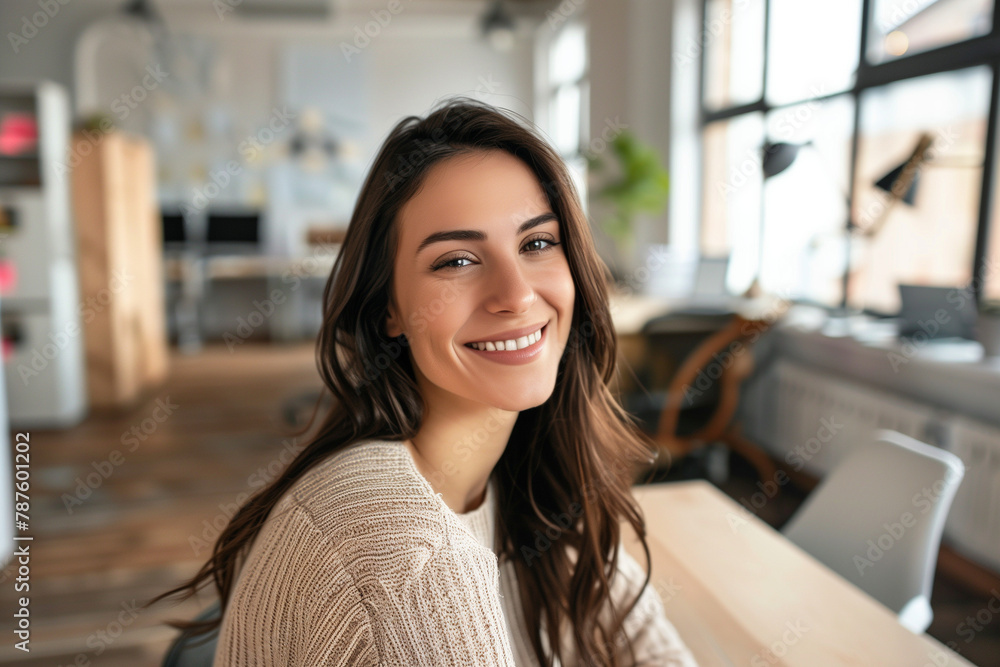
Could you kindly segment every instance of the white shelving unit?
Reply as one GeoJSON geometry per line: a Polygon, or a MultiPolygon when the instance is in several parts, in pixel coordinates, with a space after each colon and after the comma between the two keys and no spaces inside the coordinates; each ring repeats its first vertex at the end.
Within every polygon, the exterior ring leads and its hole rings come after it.
{"type": "Polygon", "coordinates": [[[5,294],[0,312],[4,338],[14,342],[13,354],[4,363],[9,419],[14,427],[37,428],[69,427],[81,421],[87,410],[81,314],[88,305],[80,303],[75,257],[74,231],[71,218],[68,144],[70,129],[68,94],[60,85],[44,81],[33,86],[20,88],[0,87],[0,123],[7,114],[24,114],[34,118],[38,128],[38,143],[21,151],[0,152],[0,205],[11,224],[3,229],[0,252],[16,269],[18,278],[14,289],[5,294]]]}

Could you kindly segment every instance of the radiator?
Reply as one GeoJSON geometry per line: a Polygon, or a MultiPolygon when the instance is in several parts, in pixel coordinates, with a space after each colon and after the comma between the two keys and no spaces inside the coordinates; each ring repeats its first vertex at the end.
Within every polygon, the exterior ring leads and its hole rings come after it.
{"type": "Polygon", "coordinates": [[[856,383],[830,376],[822,372],[781,359],[767,370],[748,392],[754,396],[745,415],[746,431],[776,458],[793,464],[816,476],[823,476],[847,454],[870,439],[872,431],[885,428],[894,430],[919,440],[939,446],[944,445],[940,425],[940,414],[912,401],[856,383]]]}
{"type": "Polygon", "coordinates": [[[977,561],[1000,573],[1000,428],[992,427],[961,416],[956,416],[950,421],[947,448],[962,459],[966,467],[965,476],[956,494],[945,528],[945,535],[951,544],[977,561]]]}
{"type": "Polygon", "coordinates": [[[964,416],[913,401],[786,360],[779,360],[758,377],[748,389],[742,410],[745,431],[775,458],[819,477],[827,473],[847,454],[870,440],[874,430],[885,428],[895,430],[919,440],[951,451],[965,463],[966,473],[954,500],[945,528],[945,539],[954,547],[980,563],[1000,572],[1000,428],[989,426],[964,416]]]}

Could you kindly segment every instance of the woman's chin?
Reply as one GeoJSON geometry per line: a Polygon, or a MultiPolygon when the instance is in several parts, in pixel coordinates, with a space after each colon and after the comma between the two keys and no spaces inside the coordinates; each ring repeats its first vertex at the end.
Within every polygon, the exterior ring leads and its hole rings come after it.
{"type": "Polygon", "coordinates": [[[511,412],[518,412],[540,406],[546,402],[551,396],[554,388],[554,381],[546,386],[536,383],[519,391],[514,389],[501,396],[493,395],[485,402],[499,409],[511,412]]]}

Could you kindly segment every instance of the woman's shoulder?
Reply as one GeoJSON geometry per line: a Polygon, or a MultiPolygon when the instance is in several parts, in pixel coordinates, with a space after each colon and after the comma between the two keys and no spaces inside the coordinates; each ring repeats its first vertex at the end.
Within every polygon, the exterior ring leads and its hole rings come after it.
{"type": "Polygon", "coordinates": [[[274,509],[277,514],[294,505],[304,511],[315,528],[328,538],[362,538],[367,535],[391,535],[442,526],[445,519],[441,501],[414,465],[404,442],[370,439],[352,443],[323,460],[308,471],[289,489],[274,509]]]}

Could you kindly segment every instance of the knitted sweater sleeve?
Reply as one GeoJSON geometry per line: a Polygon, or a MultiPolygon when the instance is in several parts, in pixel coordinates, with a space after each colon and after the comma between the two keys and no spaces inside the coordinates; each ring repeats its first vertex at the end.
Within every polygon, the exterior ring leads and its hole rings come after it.
{"type": "MultiPolygon", "coordinates": [[[[630,653],[624,642],[619,643],[620,664],[638,667],[697,667],[697,663],[690,651],[666,616],[661,596],[651,581],[643,590],[638,600],[624,623],[624,632],[631,642],[633,653],[630,653]]],[[[645,579],[645,571],[619,543],[618,559],[618,571],[621,576],[612,585],[613,595],[620,607],[630,604],[645,579]]],[[[670,596],[673,591],[665,590],[664,595],[670,596]]]]}
{"type": "Polygon", "coordinates": [[[513,667],[514,663],[500,603],[496,559],[488,550],[462,541],[462,535],[429,536],[418,530],[386,535],[384,529],[360,531],[348,549],[333,543],[313,524],[306,510],[295,505],[262,533],[245,565],[225,613],[214,665],[220,666],[283,665],[302,667],[324,665],[374,667],[381,665],[513,667]]]}

